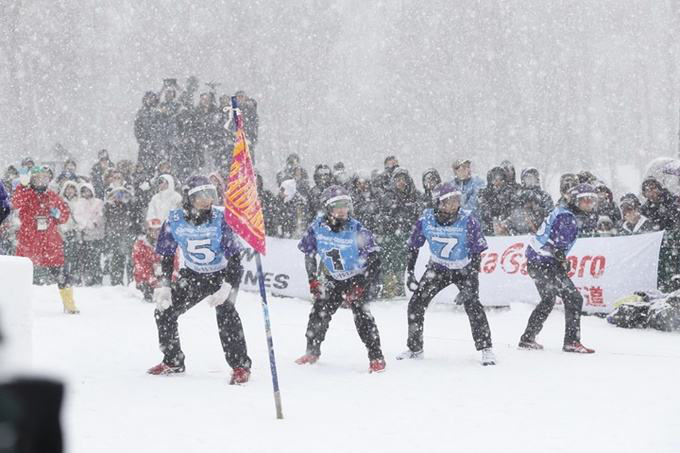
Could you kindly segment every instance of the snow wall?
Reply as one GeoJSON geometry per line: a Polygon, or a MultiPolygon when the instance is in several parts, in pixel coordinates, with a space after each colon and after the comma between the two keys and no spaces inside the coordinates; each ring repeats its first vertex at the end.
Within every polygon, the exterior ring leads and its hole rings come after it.
{"type": "Polygon", "coordinates": [[[32,290],[33,268],[32,262],[28,258],[8,256],[0,256],[0,330],[4,339],[0,348],[0,374],[29,370],[32,363],[32,290]]]}

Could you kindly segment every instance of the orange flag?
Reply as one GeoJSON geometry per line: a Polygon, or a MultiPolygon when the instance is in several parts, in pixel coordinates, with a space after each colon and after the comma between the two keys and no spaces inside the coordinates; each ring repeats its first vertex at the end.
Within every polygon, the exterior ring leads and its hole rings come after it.
{"type": "Polygon", "coordinates": [[[232,105],[236,127],[236,135],[227,187],[224,198],[225,208],[225,218],[229,226],[251,246],[254,250],[263,255],[266,253],[264,221],[262,208],[257,191],[256,180],[243,125],[243,118],[236,104],[236,99],[232,96],[232,105]]]}

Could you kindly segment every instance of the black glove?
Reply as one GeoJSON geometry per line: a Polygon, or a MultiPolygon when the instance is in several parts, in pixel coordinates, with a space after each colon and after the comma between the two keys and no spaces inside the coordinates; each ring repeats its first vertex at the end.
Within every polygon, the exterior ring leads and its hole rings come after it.
{"type": "Polygon", "coordinates": [[[476,254],[471,256],[471,261],[469,264],[470,268],[474,270],[478,273],[481,271],[481,256],[480,254],[476,254]]]}
{"type": "Polygon", "coordinates": [[[556,259],[557,260],[559,265],[564,269],[566,273],[570,273],[571,266],[570,261],[567,259],[563,250],[556,250],[553,254],[553,255],[556,259]]]}
{"type": "Polygon", "coordinates": [[[408,287],[410,291],[414,292],[418,289],[419,285],[419,283],[414,274],[412,271],[408,271],[407,282],[407,287],[408,287]]]}

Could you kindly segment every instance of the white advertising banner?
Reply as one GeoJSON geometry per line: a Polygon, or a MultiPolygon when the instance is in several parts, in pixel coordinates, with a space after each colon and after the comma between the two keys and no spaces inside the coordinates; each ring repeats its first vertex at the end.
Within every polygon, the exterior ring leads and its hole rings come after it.
{"type": "MultiPolygon", "coordinates": [[[[663,232],[639,235],[605,238],[579,238],[568,257],[571,264],[570,276],[584,297],[584,310],[591,313],[612,311],[614,301],[635,291],[656,289],[658,258],[663,232]]],[[[515,302],[538,303],[539,297],[532,280],[527,274],[524,253],[529,236],[487,237],[489,248],[482,255],[482,270],[480,274],[480,298],[483,305],[492,306],[506,306],[515,302]]],[[[272,238],[267,238],[267,255],[262,258],[265,275],[265,285],[268,291],[275,295],[310,299],[303,255],[297,248],[297,240],[272,238]]],[[[249,248],[243,260],[245,271],[242,285],[245,290],[258,291],[254,254],[249,248]]],[[[453,303],[458,291],[453,284],[439,293],[434,299],[434,303],[453,303]]],[[[426,244],[421,250],[416,267],[417,279],[421,276],[429,259],[429,251],[426,244]]]]}

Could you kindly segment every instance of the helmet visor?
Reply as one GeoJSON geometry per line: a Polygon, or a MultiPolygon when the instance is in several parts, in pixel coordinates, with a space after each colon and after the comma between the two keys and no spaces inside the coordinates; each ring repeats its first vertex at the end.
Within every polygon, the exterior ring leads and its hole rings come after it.
{"type": "Polygon", "coordinates": [[[339,195],[329,199],[325,202],[325,206],[330,210],[337,208],[347,208],[352,209],[352,204],[351,197],[347,195],[339,195]]]}
{"type": "Polygon", "coordinates": [[[218,199],[216,188],[212,185],[202,185],[204,186],[199,186],[192,189],[188,192],[189,199],[192,204],[197,201],[205,201],[210,200],[210,202],[214,204],[218,199]]]}
{"type": "Polygon", "coordinates": [[[332,210],[335,209],[347,208],[351,210],[352,208],[352,204],[351,200],[339,200],[327,204],[328,208],[332,210]]]}

